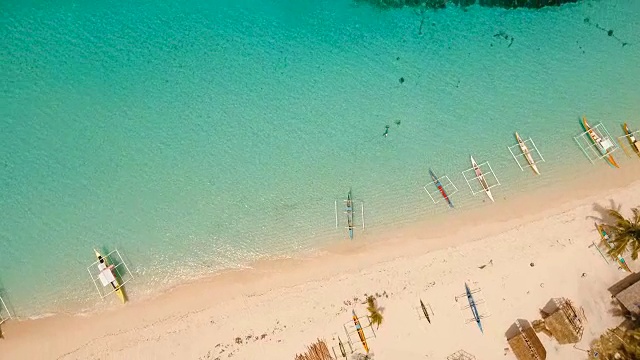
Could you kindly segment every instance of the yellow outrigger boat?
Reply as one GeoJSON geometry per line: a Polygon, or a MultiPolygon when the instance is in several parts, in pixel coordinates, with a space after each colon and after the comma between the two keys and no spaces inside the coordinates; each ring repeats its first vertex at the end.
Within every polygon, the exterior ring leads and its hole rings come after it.
{"type": "MultiPolygon", "coordinates": [[[[602,225],[595,223],[595,226],[600,236],[603,243],[604,243],[608,250],[611,250],[613,247],[611,243],[610,244],[611,239],[608,233],[607,233],[602,225]]],[[[626,263],[625,259],[622,256],[618,255],[617,257],[617,261],[620,267],[621,268],[626,271],[631,273],[632,272],[626,263]]]]}
{"type": "Polygon", "coordinates": [[[630,131],[628,126],[626,122],[623,125],[623,130],[628,141],[629,141],[630,145],[634,152],[639,156],[640,156],[640,141],[637,140],[633,133],[633,132],[630,131]]]}
{"type": "Polygon", "coordinates": [[[101,281],[104,285],[111,284],[115,292],[123,304],[127,301],[127,298],[124,289],[114,274],[113,271],[114,266],[110,264],[107,258],[102,256],[98,250],[94,249],[95,255],[98,261],[98,268],[100,271],[99,277],[101,281]]]}

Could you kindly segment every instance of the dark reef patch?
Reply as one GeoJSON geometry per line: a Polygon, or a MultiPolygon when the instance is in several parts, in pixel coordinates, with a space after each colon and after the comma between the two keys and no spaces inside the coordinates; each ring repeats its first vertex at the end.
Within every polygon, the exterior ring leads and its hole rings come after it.
{"type": "Polygon", "coordinates": [[[581,0],[353,0],[357,3],[367,3],[379,8],[386,9],[407,7],[420,8],[424,8],[436,10],[445,8],[448,6],[458,6],[464,8],[476,4],[486,7],[497,7],[509,9],[520,8],[525,8],[538,9],[550,6],[559,6],[568,3],[575,3],[581,0]]]}

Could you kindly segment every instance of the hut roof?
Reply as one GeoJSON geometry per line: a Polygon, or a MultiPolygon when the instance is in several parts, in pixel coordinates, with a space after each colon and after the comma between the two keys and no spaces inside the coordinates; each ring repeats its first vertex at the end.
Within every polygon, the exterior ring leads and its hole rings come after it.
{"type": "Polygon", "coordinates": [[[547,327],[559,344],[565,344],[576,343],[580,341],[582,336],[583,330],[582,320],[578,313],[571,303],[571,302],[563,298],[559,299],[553,299],[556,305],[556,309],[548,316],[544,318],[545,326],[547,327]]]}
{"type": "Polygon", "coordinates": [[[546,360],[546,350],[534,330],[530,327],[523,330],[521,328],[520,333],[507,340],[516,358],[520,360],[546,360]]]}
{"type": "Polygon", "coordinates": [[[640,315],[640,281],[637,281],[615,295],[618,301],[629,311],[638,315],[640,315]]]}

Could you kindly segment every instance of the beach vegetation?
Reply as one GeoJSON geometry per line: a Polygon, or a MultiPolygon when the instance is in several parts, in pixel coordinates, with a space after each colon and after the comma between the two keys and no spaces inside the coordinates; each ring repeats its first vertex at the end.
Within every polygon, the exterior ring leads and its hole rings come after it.
{"type": "Polygon", "coordinates": [[[378,306],[376,298],[373,296],[367,296],[367,309],[369,312],[369,317],[372,325],[375,324],[379,328],[383,321],[383,317],[382,313],[384,309],[378,306]]]}
{"type": "Polygon", "coordinates": [[[631,208],[632,216],[629,218],[624,217],[618,210],[612,208],[608,210],[608,214],[613,220],[608,224],[604,225],[605,230],[609,233],[612,239],[613,246],[611,250],[608,252],[614,259],[628,252],[630,253],[633,260],[637,260],[640,250],[640,208],[631,208]]]}
{"type": "Polygon", "coordinates": [[[635,322],[625,323],[619,327],[614,329],[609,329],[597,339],[592,342],[589,359],[598,360],[629,360],[640,359],[640,323],[636,321],[635,322]]]}

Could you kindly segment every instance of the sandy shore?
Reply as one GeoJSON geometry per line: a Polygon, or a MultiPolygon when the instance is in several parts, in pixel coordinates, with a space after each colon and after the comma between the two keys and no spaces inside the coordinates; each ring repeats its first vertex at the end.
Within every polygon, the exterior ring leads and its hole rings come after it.
{"type": "MultiPolygon", "coordinates": [[[[479,359],[516,359],[508,349],[505,333],[518,318],[532,321],[539,318],[538,311],[553,297],[567,297],[583,308],[588,321],[582,341],[576,347],[561,345],[541,334],[549,359],[585,359],[589,342],[606,328],[617,325],[621,320],[610,315],[611,301],[607,288],[626,275],[611,262],[607,264],[590,244],[599,238],[593,226],[594,217],[602,217],[599,206],[620,205],[624,211],[640,203],[640,164],[630,164],[620,170],[600,169],[598,175],[546,192],[521,196],[469,211],[436,224],[428,222],[406,226],[388,233],[368,234],[373,241],[348,243],[307,259],[273,261],[257,264],[254,269],[227,273],[176,288],[156,298],[107,309],[104,313],[80,316],[56,316],[39,320],[11,321],[2,325],[5,339],[0,342],[0,358],[8,359],[291,359],[317,338],[323,338],[333,346],[338,335],[346,342],[344,324],[350,324],[352,308],[360,315],[366,315],[365,294],[379,294],[379,305],[384,307],[385,321],[368,342],[376,359],[443,359],[461,348],[479,359]],[[486,315],[483,335],[473,323],[464,323],[471,315],[469,310],[460,310],[467,298],[456,301],[456,296],[464,294],[464,282],[482,291],[476,295],[484,301],[479,310],[486,315]],[[420,318],[418,310],[420,298],[433,309],[432,324],[420,318]]],[[[354,350],[363,350],[356,336],[352,335],[354,350]]],[[[640,268],[640,264],[630,263],[632,270],[640,268]]]]}

